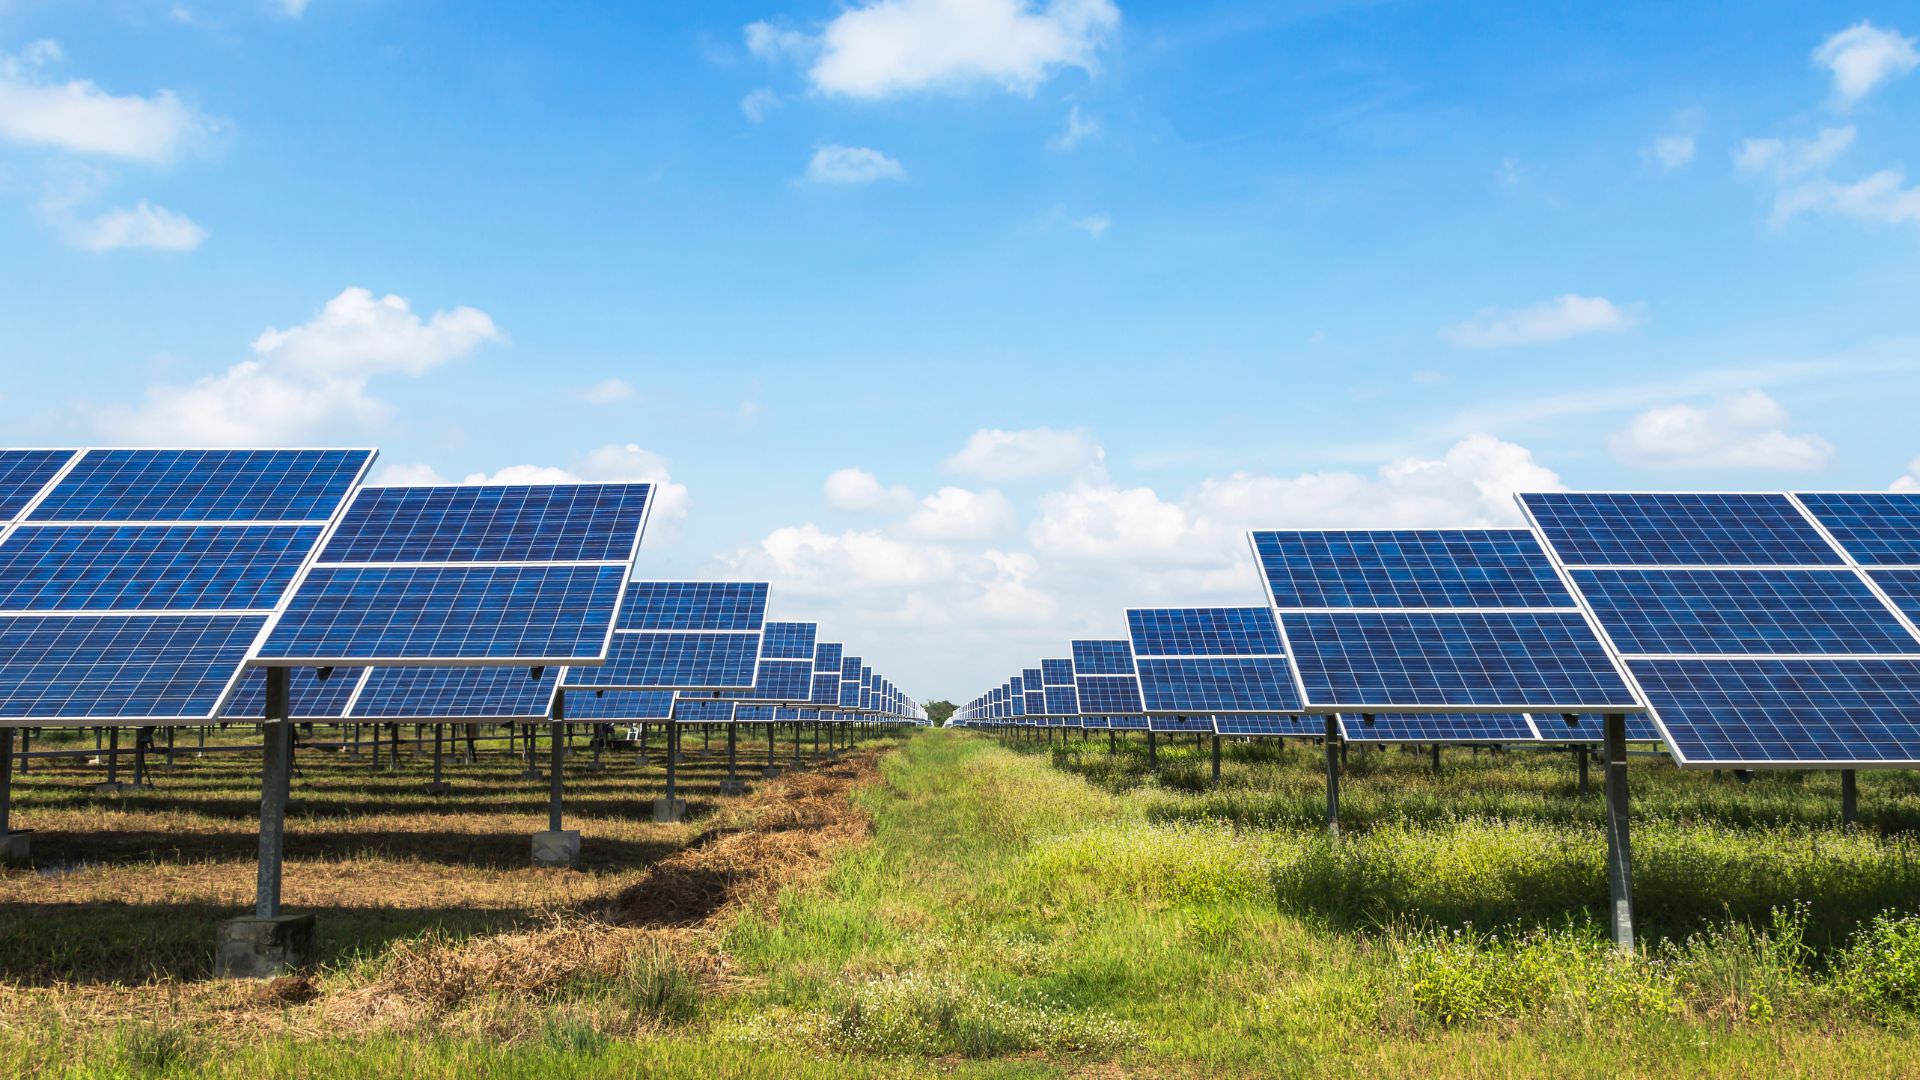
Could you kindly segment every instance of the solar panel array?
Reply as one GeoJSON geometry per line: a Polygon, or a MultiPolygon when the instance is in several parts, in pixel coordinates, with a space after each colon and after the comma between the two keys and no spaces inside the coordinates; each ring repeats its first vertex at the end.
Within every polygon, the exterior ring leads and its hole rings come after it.
{"type": "Polygon", "coordinates": [[[605,665],[569,668],[564,682],[567,689],[602,689],[751,690],[755,684],[765,620],[768,586],[763,582],[636,582],[630,583],[605,665]]]}
{"type": "Polygon", "coordinates": [[[1754,767],[1791,765],[1858,766],[1920,762],[1920,635],[1902,598],[1900,562],[1920,547],[1920,498],[1909,494],[1544,493],[1519,497],[1525,510],[1646,700],[1672,752],[1681,764],[1754,767]]]}
{"type": "Polygon", "coordinates": [[[1131,609],[1126,613],[1145,711],[1151,714],[1271,713],[1297,711],[1301,705],[1287,666],[1285,649],[1271,608],[1223,608],[1131,609]]]}

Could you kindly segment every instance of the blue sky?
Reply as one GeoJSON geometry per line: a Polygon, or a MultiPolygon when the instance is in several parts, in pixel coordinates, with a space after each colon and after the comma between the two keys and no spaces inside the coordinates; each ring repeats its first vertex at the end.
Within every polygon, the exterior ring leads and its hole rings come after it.
{"type": "Polygon", "coordinates": [[[1666,5],[1151,4],[1122,0],[884,0],[489,7],[410,0],[0,0],[0,419],[7,444],[272,442],[377,445],[393,479],[561,476],[657,480],[667,487],[646,558],[661,576],[769,576],[780,616],[819,618],[826,636],[857,642],[917,698],[967,697],[1079,634],[1113,635],[1125,604],[1257,599],[1243,528],[1505,523],[1514,487],[1882,488],[1920,476],[1920,16],[1901,5],[1749,4],[1721,12],[1666,5]]]}

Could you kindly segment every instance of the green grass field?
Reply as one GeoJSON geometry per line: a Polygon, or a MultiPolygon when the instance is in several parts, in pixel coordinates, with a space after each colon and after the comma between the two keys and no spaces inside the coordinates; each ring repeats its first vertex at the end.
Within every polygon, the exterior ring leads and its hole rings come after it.
{"type": "MultiPolygon", "coordinates": [[[[327,962],[310,1002],[261,1005],[239,989],[211,990],[179,973],[142,987],[44,985],[45,960],[0,997],[0,1063],[34,1075],[1053,1076],[1915,1075],[1920,1021],[1920,848],[1907,831],[1920,814],[1920,786],[1910,774],[1862,774],[1862,826],[1839,828],[1836,780],[1816,773],[1761,777],[1748,784],[1634,760],[1636,885],[1645,949],[1629,959],[1604,944],[1594,918],[1605,897],[1599,795],[1580,796],[1564,754],[1449,751],[1436,777],[1422,755],[1352,750],[1345,788],[1346,837],[1324,838],[1321,760],[1311,747],[1230,746],[1221,791],[1210,791],[1198,747],[1163,748],[1156,775],[1135,742],[1110,755],[1104,737],[1057,746],[930,730],[889,751],[848,810],[871,819],[870,837],[833,849],[830,865],[694,934],[550,922],[558,911],[592,911],[595,893],[630,883],[629,870],[605,866],[554,884],[558,900],[496,905],[493,919],[420,919],[327,962]],[[470,980],[453,996],[445,970],[478,971],[471,957],[509,949],[516,928],[547,955],[578,947],[584,960],[545,980],[470,980]],[[391,1016],[348,1008],[375,986],[412,985],[429,969],[440,998],[391,1016]],[[144,995],[157,1004],[141,1014],[90,1005],[144,995]]],[[[35,954],[16,939],[0,961],[20,965],[35,954]]]]}

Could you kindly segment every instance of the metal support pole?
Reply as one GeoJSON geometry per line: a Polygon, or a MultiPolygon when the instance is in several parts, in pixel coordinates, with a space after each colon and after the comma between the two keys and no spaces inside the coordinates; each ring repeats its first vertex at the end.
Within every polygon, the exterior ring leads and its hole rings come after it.
{"type": "Polygon", "coordinates": [[[820,758],[821,750],[821,726],[818,720],[812,722],[813,746],[813,752],[816,759],[820,758]]]}
{"type": "MultiPolygon", "coordinates": [[[[535,724],[526,724],[523,734],[526,761],[525,778],[530,779],[538,779],[535,737],[535,724]]],[[[559,831],[559,827],[556,823],[552,831],[559,831]]]]}
{"type": "Polygon", "coordinates": [[[166,729],[166,740],[164,762],[165,768],[172,769],[175,765],[175,729],[169,725],[166,729]]]}
{"type": "MultiPolygon", "coordinates": [[[[373,730],[371,764],[373,770],[378,771],[380,767],[381,735],[377,724],[372,726],[373,730]]],[[[356,744],[359,734],[356,727],[356,744]]]]}
{"type": "Polygon", "coordinates": [[[389,770],[399,770],[400,727],[399,723],[393,723],[389,725],[390,741],[390,749],[389,770]]]}
{"type": "Polygon", "coordinates": [[[737,723],[727,725],[727,779],[729,788],[734,788],[738,785],[736,752],[737,742],[737,723]]]}
{"type": "Polygon", "coordinates": [[[1328,715],[1325,721],[1324,738],[1325,763],[1327,787],[1327,803],[1326,826],[1329,833],[1337,836],[1340,830],[1339,819],[1339,788],[1341,757],[1341,739],[1337,715],[1328,715]]]}
{"type": "Polygon", "coordinates": [[[770,721],[767,725],[767,770],[776,769],[775,758],[776,749],[775,745],[776,739],[775,724],[770,721]]]}
{"type": "Polygon", "coordinates": [[[1109,754],[1117,753],[1117,734],[1109,729],[1109,754]]]}
{"type": "Polygon", "coordinates": [[[10,728],[0,728],[0,841],[10,834],[11,787],[13,768],[14,729],[10,728]]]}
{"type": "Polygon", "coordinates": [[[1590,793],[1589,768],[1590,750],[1585,743],[1577,745],[1578,776],[1579,782],[1579,794],[1584,797],[1590,793]]]}
{"type": "Polygon", "coordinates": [[[108,766],[107,783],[112,784],[118,782],[118,762],[119,730],[117,726],[109,729],[108,766]]]}
{"type": "MultiPolygon", "coordinates": [[[[29,760],[31,728],[20,728],[20,744],[19,773],[26,776],[29,772],[29,760]]],[[[4,830],[0,830],[0,834],[4,834],[4,830]]]]}
{"type": "Polygon", "coordinates": [[[1608,871],[1613,941],[1622,951],[1631,951],[1635,948],[1629,835],[1627,764],[1624,714],[1612,713],[1605,716],[1604,725],[1606,799],[1607,803],[1608,871]]]}
{"type": "Polygon", "coordinates": [[[667,723],[667,762],[665,796],[669,807],[673,806],[677,796],[677,763],[679,756],[679,741],[681,725],[669,719],[667,723]]]}
{"type": "MultiPolygon", "coordinates": [[[[551,709],[550,748],[549,832],[562,832],[563,764],[565,748],[564,691],[556,691],[551,709]]],[[[528,743],[531,750],[533,740],[529,736],[528,743]]]]}
{"type": "Polygon", "coordinates": [[[1157,735],[1149,728],[1147,735],[1149,766],[1150,770],[1157,771],[1157,735]]]}
{"type": "Polygon", "coordinates": [[[1434,775],[1438,776],[1441,771],[1441,746],[1438,742],[1431,746],[1431,768],[1434,775]]]}
{"type": "Polygon", "coordinates": [[[291,762],[291,723],[288,718],[290,668],[276,667],[266,669],[266,690],[263,714],[263,770],[255,915],[263,920],[280,917],[285,818],[289,795],[291,762]]]}
{"type": "MultiPolygon", "coordinates": [[[[1856,823],[1858,807],[1857,775],[1854,769],[1845,769],[1840,772],[1841,786],[1841,808],[1843,825],[1850,827],[1856,823]]],[[[1,834],[5,829],[0,829],[1,834]]]]}
{"type": "Polygon", "coordinates": [[[802,763],[802,725],[796,720],[793,726],[793,738],[794,764],[797,769],[802,763]]]}
{"type": "Polygon", "coordinates": [[[444,724],[437,723],[433,725],[434,735],[433,782],[436,786],[443,783],[444,726],[444,724]]]}
{"type": "Polygon", "coordinates": [[[1222,761],[1221,738],[1216,733],[1212,738],[1212,787],[1219,788],[1221,781],[1221,769],[1222,761]]]}

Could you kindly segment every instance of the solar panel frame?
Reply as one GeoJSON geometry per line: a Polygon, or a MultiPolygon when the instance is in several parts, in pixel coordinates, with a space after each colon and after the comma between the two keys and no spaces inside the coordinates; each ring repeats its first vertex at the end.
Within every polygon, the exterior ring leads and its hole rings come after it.
{"type": "Polygon", "coordinates": [[[1367,743],[1413,743],[1496,744],[1543,741],[1530,715],[1521,713],[1424,713],[1344,714],[1338,716],[1343,741],[1367,743]]]}
{"type": "Polygon", "coordinates": [[[1129,645],[1141,690],[1143,711],[1159,715],[1209,715],[1217,713],[1273,713],[1298,711],[1300,704],[1274,608],[1217,606],[1182,608],[1129,608],[1124,612],[1129,631],[1129,645]]]}
{"type": "Polygon", "coordinates": [[[765,582],[716,582],[669,579],[628,580],[627,591],[643,601],[638,611],[624,605],[609,636],[609,652],[603,664],[567,667],[563,685],[569,690],[699,691],[751,691],[757,684],[769,584],[765,582]],[[656,617],[654,592],[686,591],[696,598],[712,595],[714,586],[723,587],[730,604],[745,596],[746,612],[687,619],[677,614],[685,605],[676,598],[656,617]],[[648,664],[667,665],[666,653],[676,654],[667,679],[648,678],[648,664]],[[727,623],[729,628],[686,627],[685,623],[708,623],[718,619],[727,623]]]}

